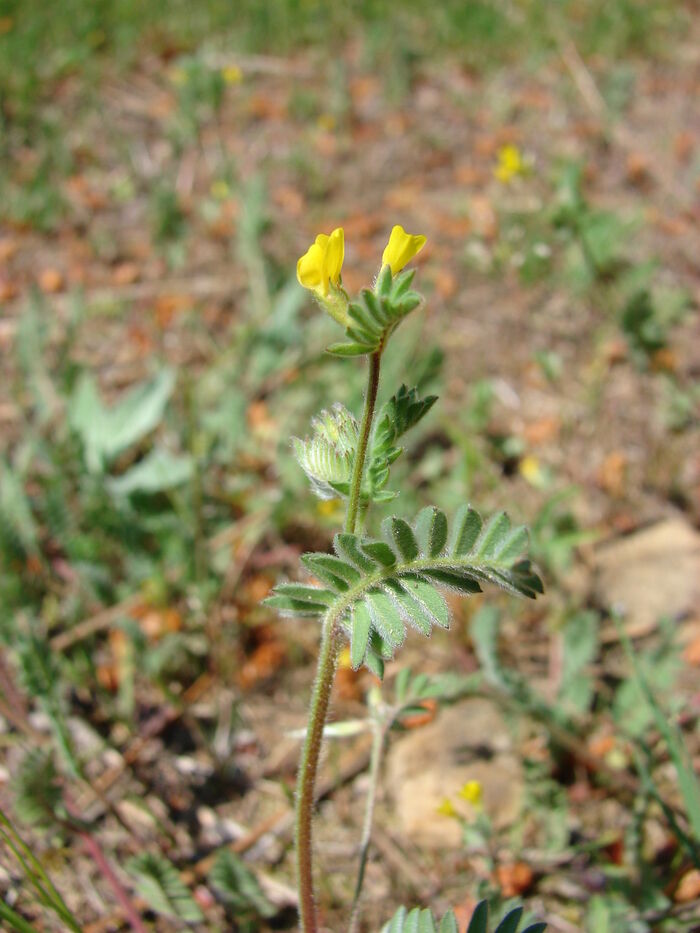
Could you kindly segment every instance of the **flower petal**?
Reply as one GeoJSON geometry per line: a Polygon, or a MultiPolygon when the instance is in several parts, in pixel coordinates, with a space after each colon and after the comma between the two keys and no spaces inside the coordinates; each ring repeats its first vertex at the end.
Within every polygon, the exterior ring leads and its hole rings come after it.
{"type": "Polygon", "coordinates": [[[323,269],[325,253],[317,238],[317,240],[299,260],[297,264],[297,278],[299,282],[303,287],[314,290],[322,289],[323,285],[323,269]]]}
{"type": "Polygon", "coordinates": [[[389,241],[383,253],[382,260],[382,265],[390,264],[392,275],[396,275],[409,262],[413,259],[426,243],[426,237],[422,235],[408,235],[401,225],[395,225],[392,230],[389,241]]]}
{"type": "Polygon", "coordinates": [[[297,278],[301,285],[314,291],[320,296],[328,297],[330,281],[335,285],[339,284],[344,255],[344,233],[342,228],[336,228],[330,235],[318,234],[313,244],[297,262],[297,278]]]}
{"type": "Polygon", "coordinates": [[[326,249],[324,273],[325,283],[329,281],[336,285],[340,284],[340,278],[344,257],[344,233],[343,228],[335,228],[328,238],[326,249]]]}

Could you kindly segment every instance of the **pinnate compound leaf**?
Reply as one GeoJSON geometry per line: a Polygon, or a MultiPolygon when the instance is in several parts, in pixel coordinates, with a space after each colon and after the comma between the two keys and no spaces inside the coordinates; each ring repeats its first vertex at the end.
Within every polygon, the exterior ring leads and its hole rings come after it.
{"type": "Polygon", "coordinates": [[[218,854],[209,875],[209,881],[223,902],[232,909],[235,914],[253,913],[260,917],[267,918],[274,916],[277,911],[264,894],[256,877],[243,860],[229,849],[222,849],[218,854]]]}
{"type": "Polygon", "coordinates": [[[323,585],[323,589],[294,583],[279,585],[265,603],[282,611],[324,615],[349,632],[352,664],[355,669],[364,663],[381,678],[384,660],[390,659],[405,639],[406,624],[429,636],[434,626],[449,627],[449,611],[439,588],[446,588],[467,595],[480,592],[483,582],[491,583],[512,594],[534,598],[543,591],[542,583],[525,554],[529,537],[523,527],[512,528],[506,513],[498,513],[485,526],[477,512],[467,507],[458,512],[455,529],[450,537],[445,516],[439,509],[430,507],[421,512],[413,525],[393,515],[382,524],[385,541],[378,541],[347,533],[335,535],[335,554],[306,554],[301,561],[323,585]]]}
{"type": "MultiPolygon", "coordinates": [[[[453,911],[448,911],[438,925],[432,912],[427,909],[415,908],[409,911],[404,907],[400,907],[391,919],[381,928],[381,933],[458,933],[459,928],[453,911]]],[[[487,901],[483,900],[478,904],[473,913],[466,933],[489,933],[489,914],[487,901]]],[[[493,933],[516,933],[523,913],[523,907],[515,907],[501,922],[493,933]]],[[[547,923],[534,923],[521,933],[544,933],[547,923]]]]}
{"type": "Polygon", "coordinates": [[[190,923],[201,922],[204,918],[202,912],[171,862],[159,854],[143,853],[130,859],[127,863],[127,870],[134,877],[136,890],[156,913],[190,923]]]}

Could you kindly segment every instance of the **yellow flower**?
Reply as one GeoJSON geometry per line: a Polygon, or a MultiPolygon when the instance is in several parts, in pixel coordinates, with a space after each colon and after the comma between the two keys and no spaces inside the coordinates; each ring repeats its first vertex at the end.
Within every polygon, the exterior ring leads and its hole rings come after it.
{"type": "Polygon", "coordinates": [[[239,84],[243,78],[243,73],[240,67],[236,65],[230,65],[222,68],[221,73],[225,83],[232,85],[239,84]]]}
{"type": "Polygon", "coordinates": [[[458,796],[469,803],[476,808],[480,809],[482,801],[482,784],[477,780],[471,780],[466,782],[458,792],[458,796]]]}
{"type": "Polygon", "coordinates": [[[522,155],[518,147],[512,144],[508,144],[501,147],[498,152],[498,164],[494,170],[494,174],[497,179],[505,184],[509,183],[515,176],[525,174],[527,167],[522,155]]]}
{"type": "Polygon", "coordinates": [[[426,237],[422,235],[408,235],[401,225],[395,225],[392,230],[389,241],[383,253],[382,260],[382,265],[390,265],[392,275],[396,275],[409,262],[417,255],[426,243],[426,237]]]}
{"type": "Polygon", "coordinates": [[[449,798],[445,797],[437,808],[436,812],[440,815],[445,816],[449,818],[453,818],[457,816],[457,812],[452,802],[449,798]]]}
{"type": "Polygon", "coordinates": [[[328,296],[330,285],[339,286],[344,255],[344,232],[342,228],[336,228],[330,235],[319,234],[315,241],[303,256],[297,262],[297,278],[302,286],[313,291],[320,297],[328,296]]]}
{"type": "Polygon", "coordinates": [[[214,180],[210,187],[210,194],[217,200],[225,200],[230,194],[230,187],[226,181],[222,179],[214,180]]]}
{"type": "Polygon", "coordinates": [[[522,458],[519,464],[519,472],[533,487],[542,487],[544,476],[542,467],[537,457],[530,454],[522,458]]]}

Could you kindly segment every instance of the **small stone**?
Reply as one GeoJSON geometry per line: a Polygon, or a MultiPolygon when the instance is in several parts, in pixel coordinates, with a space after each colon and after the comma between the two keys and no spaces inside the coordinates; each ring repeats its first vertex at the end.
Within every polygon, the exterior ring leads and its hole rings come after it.
{"type": "Polygon", "coordinates": [[[629,633],[638,636],[652,632],[661,617],[682,618],[694,610],[700,596],[700,535],[681,516],[665,519],[649,527],[599,546],[595,552],[595,596],[600,605],[609,610],[619,611],[624,616],[629,633]]]}
{"type": "Polygon", "coordinates": [[[440,712],[434,721],[398,740],[389,751],[387,762],[387,785],[391,791],[398,827],[403,834],[421,847],[437,849],[457,848],[462,842],[462,831],[458,821],[438,812],[447,798],[458,815],[473,820],[476,809],[458,794],[468,781],[478,781],[483,789],[482,806],[497,829],[510,825],[519,814],[523,795],[523,778],[520,763],[512,750],[508,730],[496,705],[487,700],[474,698],[440,712]]]}

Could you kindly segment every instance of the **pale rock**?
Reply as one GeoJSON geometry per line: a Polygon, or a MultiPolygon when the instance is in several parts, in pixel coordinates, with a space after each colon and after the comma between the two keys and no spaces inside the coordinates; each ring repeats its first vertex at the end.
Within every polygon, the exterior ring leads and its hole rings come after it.
{"type": "Polygon", "coordinates": [[[391,793],[397,827],[403,835],[422,848],[444,849],[459,847],[463,837],[458,821],[437,812],[445,797],[450,800],[459,814],[471,819],[476,814],[472,806],[457,795],[467,781],[478,780],[483,786],[483,809],[498,829],[513,823],[520,811],[523,795],[523,778],[521,766],[513,751],[509,733],[497,706],[489,700],[473,698],[440,712],[432,723],[409,733],[395,742],[388,753],[386,769],[386,785],[391,793]]]}
{"type": "Polygon", "coordinates": [[[638,637],[653,631],[662,616],[680,619],[696,609],[700,596],[700,535],[681,516],[666,519],[632,534],[601,545],[595,550],[595,599],[602,607],[622,613],[628,633],[638,637]]]}

